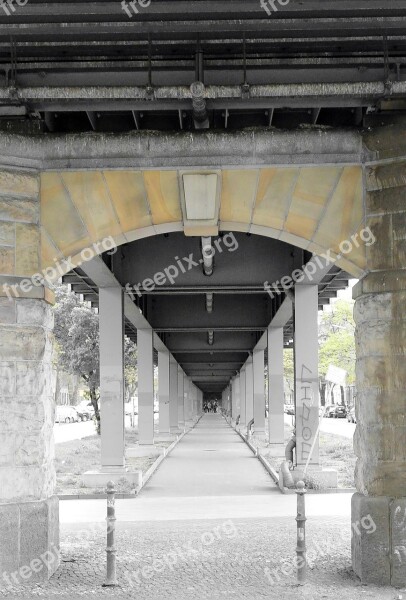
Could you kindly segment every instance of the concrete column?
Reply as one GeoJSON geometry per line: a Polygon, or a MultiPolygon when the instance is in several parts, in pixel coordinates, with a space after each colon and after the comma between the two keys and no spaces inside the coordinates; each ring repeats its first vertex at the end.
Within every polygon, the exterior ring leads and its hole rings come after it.
{"type": "Polygon", "coordinates": [[[268,401],[269,409],[268,418],[269,440],[269,448],[271,455],[280,458],[284,457],[285,446],[284,439],[284,394],[283,343],[283,327],[268,328],[268,401]]]}
{"type": "Polygon", "coordinates": [[[7,171],[0,169],[0,413],[1,442],[0,451],[0,574],[3,585],[8,585],[2,574],[16,573],[17,582],[28,583],[21,576],[19,569],[24,566],[30,570],[30,583],[49,578],[59,566],[59,514],[58,499],[54,494],[55,481],[53,432],[54,418],[54,379],[52,365],[53,294],[45,286],[30,285],[30,277],[41,270],[39,184],[38,174],[19,170],[7,171]],[[46,553],[49,558],[38,573],[29,569],[30,562],[46,553]],[[19,287],[22,280],[28,285],[25,289],[19,287]]]}
{"type": "Polygon", "coordinates": [[[365,583],[389,584],[399,587],[406,586],[406,370],[405,366],[406,344],[406,203],[406,168],[404,160],[389,160],[395,151],[401,156],[406,154],[405,131],[400,127],[388,127],[365,133],[367,147],[387,163],[365,168],[366,194],[366,219],[364,235],[368,274],[352,289],[355,302],[354,316],[356,324],[356,410],[357,424],[354,439],[354,447],[357,458],[355,481],[358,492],[352,498],[352,561],[354,570],[365,583]],[[364,524],[373,522],[376,528],[368,528],[364,524]]]}
{"type": "Polygon", "coordinates": [[[294,320],[295,332],[294,336],[295,350],[296,442],[296,457],[298,467],[304,467],[310,455],[309,466],[319,466],[319,441],[318,437],[319,409],[318,362],[318,285],[296,285],[295,290],[295,301],[294,320]]]}
{"type": "Polygon", "coordinates": [[[179,433],[178,420],[178,364],[173,357],[171,357],[170,366],[170,406],[169,410],[170,414],[170,429],[171,433],[179,433]]]}
{"type": "Polygon", "coordinates": [[[192,420],[191,396],[191,392],[190,390],[191,386],[189,378],[185,375],[184,378],[184,396],[185,418],[185,424],[190,425],[192,420]]]}
{"type": "Polygon", "coordinates": [[[123,292],[121,288],[100,288],[99,293],[100,381],[101,450],[101,472],[112,471],[120,472],[125,470],[124,397],[124,329],[123,292]]]}
{"type": "Polygon", "coordinates": [[[154,390],[153,329],[138,329],[137,334],[138,366],[138,397],[139,413],[138,417],[139,437],[139,445],[153,445],[154,441],[154,390]]]}
{"type": "Polygon", "coordinates": [[[253,419],[254,413],[254,405],[253,372],[253,359],[251,355],[247,360],[246,367],[246,426],[253,419]]]}
{"type": "Polygon", "coordinates": [[[265,436],[265,383],[264,362],[265,364],[264,350],[254,350],[253,357],[253,382],[254,404],[254,423],[255,435],[264,438],[265,436]]]}
{"type": "Polygon", "coordinates": [[[167,351],[160,351],[158,354],[158,369],[159,391],[159,433],[170,433],[170,417],[169,413],[170,399],[170,353],[167,351]]]}
{"type": "Polygon", "coordinates": [[[232,386],[232,420],[234,426],[239,413],[240,409],[240,374],[233,379],[232,386]]]}
{"type": "Polygon", "coordinates": [[[194,422],[197,416],[197,389],[195,385],[191,381],[191,386],[192,406],[192,418],[194,422]]]}
{"type": "Polygon", "coordinates": [[[181,430],[183,430],[185,425],[185,421],[184,398],[184,373],[180,366],[178,368],[178,425],[181,430]]]}
{"type": "Polygon", "coordinates": [[[246,368],[245,364],[240,371],[240,418],[239,425],[244,428],[246,425],[246,368]]]}

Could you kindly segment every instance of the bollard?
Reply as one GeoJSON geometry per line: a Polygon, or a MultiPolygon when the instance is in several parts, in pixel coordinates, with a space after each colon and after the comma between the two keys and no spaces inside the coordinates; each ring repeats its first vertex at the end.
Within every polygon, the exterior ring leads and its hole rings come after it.
{"type": "Polygon", "coordinates": [[[297,515],[296,519],[297,523],[297,546],[296,550],[297,554],[297,580],[299,585],[303,585],[306,580],[306,551],[305,528],[306,517],[305,514],[305,497],[306,491],[304,481],[299,481],[297,484],[296,495],[297,493],[297,515]]]}
{"type": "Polygon", "coordinates": [[[106,495],[107,493],[107,546],[106,550],[107,556],[107,571],[106,580],[102,587],[109,587],[117,585],[116,574],[116,559],[115,536],[115,523],[116,519],[115,514],[115,495],[116,491],[114,487],[114,482],[110,481],[107,484],[106,495]]]}

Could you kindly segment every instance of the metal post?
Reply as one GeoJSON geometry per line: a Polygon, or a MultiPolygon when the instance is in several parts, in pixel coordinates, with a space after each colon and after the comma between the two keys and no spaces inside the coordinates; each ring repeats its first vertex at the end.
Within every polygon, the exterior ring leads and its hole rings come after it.
{"type": "Polygon", "coordinates": [[[298,481],[296,490],[297,498],[297,515],[296,519],[297,523],[297,546],[296,550],[297,554],[297,580],[300,585],[304,585],[306,578],[306,551],[305,528],[306,517],[305,514],[305,492],[306,494],[305,483],[302,481],[298,481]]]}
{"type": "Polygon", "coordinates": [[[109,587],[117,585],[116,574],[116,559],[115,536],[115,523],[116,519],[115,514],[115,495],[116,491],[114,487],[114,482],[110,481],[107,484],[106,495],[107,493],[107,546],[106,550],[107,556],[107,573],[106,580],[102,587],[109,587]]]}

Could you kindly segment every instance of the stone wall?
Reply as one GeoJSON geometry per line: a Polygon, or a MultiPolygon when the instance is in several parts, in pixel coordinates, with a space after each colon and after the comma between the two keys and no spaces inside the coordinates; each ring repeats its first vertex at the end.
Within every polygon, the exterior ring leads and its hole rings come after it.
{"type": "Polygon", "coordinates": [[[20,287],[20,282],[41,270],[39,183],[38,174],[25,172],[0,171],[0,572],[19,572],[46,552],[53,552],[54,559],[31,577],[38,579],[50,576],[60,562],[56,553],[59,546],[58,499],[53,497],[55,482],[53,434],[54,415],[53,380],[51,364],[53,318],[50,292],[41,285],[32,286],[24,292],[20,287]]]}

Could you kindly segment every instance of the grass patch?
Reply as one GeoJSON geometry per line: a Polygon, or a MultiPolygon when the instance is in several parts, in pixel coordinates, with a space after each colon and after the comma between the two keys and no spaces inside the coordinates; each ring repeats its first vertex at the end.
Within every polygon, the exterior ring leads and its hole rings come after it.
{"type": "MultiPolygon", "coordinates": [[[[354,453],[352,440],[338,435],[328,433],[320,432],[320,461],[323,467],[336,469],[338,473],[338,488],[355,488],[354,474],[356,461],[356,457],[354,453]]],[[[285,423],[285,447],[292,435],[292,426],[285,423]]],[[[279,471],[281,461],[278,461],[271,457],[267,457],[268,461],[275,470],[279,471]]],[[[319,489],[320,487],[316,481],[312,481],[310,474],[306,484],[313,489],[319,489]]]]}
{"type": "MultiPolygon", "coordinates": [[[[82,479],[82,474],[87,471],[96,470],[100,467],[100,456],[101,438],[96,434],[89,437],[65,442],[55,445],[55,464],[57,481],[56,486],[56,494],[71,494],[86,495],[103,492],[105,488],[85,488],[82,479]]],[[[140,470],[145,474],[155,461],[157,457],[141,457],[127,460],[128,467],[132,470],[140,470]]],[[[138,440],[138,433],[131,428],[127,428],[125,437],[127,447],[134,446],[138,440]]],[[[115,483],[118,493],[130,493],[135,490],[124,478],[115,483]]],[[[172,443],[158,441],[155,446],[167,447],[172,443]]]]}

